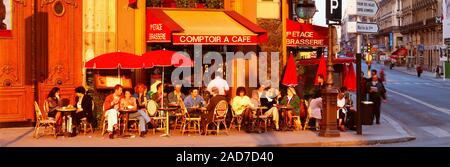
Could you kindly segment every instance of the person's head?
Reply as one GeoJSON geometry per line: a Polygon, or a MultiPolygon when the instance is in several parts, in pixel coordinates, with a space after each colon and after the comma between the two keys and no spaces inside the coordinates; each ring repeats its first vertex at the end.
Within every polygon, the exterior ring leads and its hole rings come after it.
{"type": "Polygon", "coordinates": [[[162,93],[162,88],[163,84],[161,83],[160,82],[157,86],[157,91],[158,93],[162,93]]]}
{"type": "Polygon", "coordinates": [[[182,84],[176,84],[174,88],[174,91],[177,92],[181,92],[182,84]]]}
{"type": "Polygon", "coordinates": [[[123,95],[122,94],[123,89],[122,85],[118,84],[116,86],[115,84],[114,91],[114,95],[119,96],[123,95]]]}
{"type": "Polygon", "coordinates": [[[348,88],[344,86],[340,88],[340,92],[342,93],[346,93],[348,89],[346,89],[348,88]]]}
{"type": "Polygon", "coordinates": [[[53,98],[58,97],[59,98],[60,89],[57,87],[53,87],[50,91],[48,95],[48,98],[53,98]]]}
{"type": "Polygon", "coordinates": [[[194,88],[193,89],[192,88],[190,92],[192,96],[193,98],[194,96],[194,98],[198,96],[199,92],[198,93],[198,89],[194,88]]]}
{"type": "Polygon", "coordinates": [[[287,92],[288,96],[292,96],[296,95],[296,92],[294,88],[293,87],[289,87],[287,90],[287,92]]]}
{"type": "Polygon", "coordinates": [[[242,97],[246,95],[246,89],[243,87],[238,87],[236,92],[236,96],[241,96],[242,97]]]}
{"type": "Polygon", "coordinates": [[[318,77],[317,82],[321,84],[325,83],[324,82],[324,76],[321,74],[319,74],[318,77]]]}
{"type": "Polygon", "coordinates": [[[266,87],[264,87],[266,86],[262,84],[258,84],[257,89],[260,93],[261,92],[264,91],[266,87]]]}
{"type": "Polygon", "coordinates": [[[219,94],[219,91],[218,87],[213,87],[211,90],[212,95],[215,96],[219,94]]]}
{"type": "Polygon", "coordinates": [[[125,98],[127,99],[131,98],[132,94],[132,90],[128,89],[126,90],[125,91],[125,98]]]}
{"type": "Polygon", "coordinates": [[[371,69],[371,76],[373,81],[377,80],[378,78],[377,74],[377,70],[373,69],[372,71],[371,69]]]}
{"type": "Polygon", "coordinates": [[[143,84],[141,84],[143,83],[139,84],[136,86],[134,91],[139,94],[145,94],[146,92],[144,91],[148,88],[143,84]]]}
{"type": "Polygon", "coordinates": [[[78,86],[80,87],[75,88],[75,92],[78,97],[81,97],[85,95],[86,91],[86,89],[82,86],[78,86]]]}

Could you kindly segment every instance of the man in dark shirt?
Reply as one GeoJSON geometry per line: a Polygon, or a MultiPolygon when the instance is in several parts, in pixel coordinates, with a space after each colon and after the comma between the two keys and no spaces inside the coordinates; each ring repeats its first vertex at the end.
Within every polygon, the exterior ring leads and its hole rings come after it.
{"type": "Polygon", "coordinates": [[[213,121],[214,113],[216,106],[220,101],[225,100],[226,102],[227,98],[225,96],[219,95],[219,90],[217,87],[213,87],[211,91],[212,95],[212,97],[209,102],[206,108],[207,109],[207,113],[203,115],[202,114],[201,125],[203,129],[202,135],[207,133],[206,125],[212,122],[213,121]]]}

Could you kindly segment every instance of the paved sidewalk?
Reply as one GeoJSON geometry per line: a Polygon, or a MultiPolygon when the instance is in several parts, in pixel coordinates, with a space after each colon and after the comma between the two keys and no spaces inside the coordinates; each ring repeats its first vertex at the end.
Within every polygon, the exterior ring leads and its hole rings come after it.
{"type": "Polygon", "coordinates": [[[363,135],[356,135],[355,131],[340,132],[341,137],[327,138],[318,136],[318,132],[306,130],[307,131],[299,131],[281,132],[273,131],[260,134],[250,134],[243,132],[239,132],[232,130],[228,136],[224,134],[217,136],[213,135],[207,136],[200,136],[196,134],[181,136],[179,131],[172,131],[172,136],[168,137],[160,137],[161,133],[154,134],[149,134],[144,138],[136,137],[108,139],[107,135],[102,136],[97,132],[93,134],[91,133],[85,136],[82,134],[72,138],[68,138],[61,136],[56,139],[50,136],[45,136],[35,139],[32,136],[33,128],[6,128],[0,129],[0,146],[5,147],[263,147],[286,147],[309,146],[358,146],[378,144],[384,144],[410,141],[416,138],[411,136],[397,123],[389,117],[383,116],[380,125],[363,126],[363,135]]]}

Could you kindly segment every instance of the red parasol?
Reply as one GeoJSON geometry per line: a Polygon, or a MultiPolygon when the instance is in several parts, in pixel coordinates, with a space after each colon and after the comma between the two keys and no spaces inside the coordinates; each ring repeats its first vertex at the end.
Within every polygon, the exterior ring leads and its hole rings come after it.
{"type": "MultiPolygon", "coordinates": [[[[162,50],[158,50],[147,52],[143,54],[142,59],[143,67],[146,68],[151,68],[155,66],[162,67],[163,67],[162,72],[162,83],[164,84],[164,67],[174,66],[177,67],[192,67],[194,64],[192,60],[189,57],[179,53],[173,51],[169,51],[164,49],[162,50]]],[[[161,102],[161,108],[163,108],[163,98],[162,97],[161,102]]],[[[164,86],[163,87],[163,93],[164,91],[164,86]]]]}
{"type": "Polygon", "coordinates": [[[282,83],[283,84],[287,86],[295,86],[298,84],[297,75],[298,77],[297,73],[296,64],[293,55],[293,54],[291,51],[286,67],[285,72],[282,83]]]}
{"type": "Polygon", "coordinates": [[[344,80],[344,86],[346,86],[347,87],[349,91],[356,91],[356,75],[355,70],[353,64],[354,63],[351,63],[349,69],[349,70],[344,80]]]}
{"type": "Polygon", "coordinates": [[[85,63],[85,67],[89,69],[119,69],[117,68],[124,69],[137,69],[142,68],[142,63],[140,63],[140,57],[134,54],[123,52],[110,52],[112,53],[108,53],[100,55],[92,59],[85,63]]]}
{"type": "Polygon", "coordinates": [[[322,55],[319,61],[319,65],[315,79],[314,84],[317,85],[318,85],[318,76],[321,75],[323,76],[324,84],[326,81],[326,79],[327,75],[326,77],[327,72],[326,67],[327,69],[326,65],[326,62],[324,56],[325,55],[322,55]]]}
{"type": "Polygon", "coordinates": [[[157,50],[144,53],[142,57],[142,61],[144,68],[152,68],[153,66],[166,67],[170,66],[181,67],[192,67],[194,64],[192,60],[189,57],[179,53],[173,51],[169,51],[164,49],[162,50],[157,50]]]}

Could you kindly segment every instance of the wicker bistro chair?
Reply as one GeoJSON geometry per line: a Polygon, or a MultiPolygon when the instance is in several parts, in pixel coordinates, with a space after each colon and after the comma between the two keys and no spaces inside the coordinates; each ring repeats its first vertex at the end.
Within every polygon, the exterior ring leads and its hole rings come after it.
{"type": "MultiPolygon", "coordinates": [[[[227,101],[223,100],[216,105],[214,112],[214,115],[212,123],[217,127],[216,134],[217,135],[219,134],[220,130],[220,126],[222,123],[225,127],[225,131],[228,136],[228,129],[226,123],[226,117],[228,110],[228,105],[227,101]]],[[[210,123],[208,123],[205,128],[207,132],[216,131],[214,130],[208,130],[208,127],[210,123]]],[[[207,135],[208,133],[204,134],[207,135]]]]}
{"type": "Polygon", "coordinates": [[[50,127],[52,131],[52,135],[56,138],[57,137],[56,128],[56,121],[53,119],[44,118],[44,117],[37,102],[35,101],[34,103],[35,111],[37,119],[36,122],[36,126],[33,135],[34,138],[38,138],[39,136],[39,131],[42,126],[44,127],[44,135],[45,133],[45,129],[46,131],[47,127],[50,127]]]}
{"type": "Polygon", "coordinates": [[[267,115],[263,113],[263,110],[268,109],[265,107],[258,107],[256,110],[256,114],[253,115],[253,120],[252,124],[255,126],[256,123],[259,126],[261,126],[262,123],[264,125],[264,129],[266,133],[267,131],[267,125],[270,117],[272,116],[268,115],[267,115]]]}
{"type": "Polygon", "coordinates": [[[190,131],[199,132],[197,133],[201,134],[201,127],[200,129],[201,121],[201,117],[190,117],[190,115],[187,109],[184,109],[182,114],[183,114],[182,124],[181,125],[182,127],[181,132],[183,136],[184,134],[184,132],[192,132],[190,131]],[[191,129],[191,125],[193,125],[192,127],[191,129]],[[187,130],[186,128],[187,125],[187,130]]]}
{"type": "MultiPolygon", "coordinates": [[[[92,123],[88,122],[86,117],[84,118],[82,118],[80,124],[81,128],[85,136],[86,134],[88,131],[88,130],[93,133],[94,133],[94,130],[92,126],[92,123]],[[89,130],[88,128],[89,125],[89,130]]],[[[94,101],[92,101],[92,111],[94,111],[94,101]]]]}
{"type": "Polygon", "coordinates": [[[243,118],[242,113],[241,115],[237,115],[233,109],[231,109],[232,117],[232,119],[230,123],[230,129],[235,128],[233,127],[237,127],[238,131],[240,131],[241,126],[243,118]],[[233,124],[236,123],[237,125],[237,126],[233,124]]]}
{"type": "Polygon", "coordinates": [[[156,130],[163,130],[167,129],[165,127],[167,126],[165,121],[166,119],[165,115],[164,117],[159,111],[158,113],[158,105],[155,101],[151,100],[149,100],[147,104],[147,112],[149,116],[156,125],[160,127],[153,127],[153,134],[157,133],[156,132],[156,130]]]}

